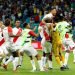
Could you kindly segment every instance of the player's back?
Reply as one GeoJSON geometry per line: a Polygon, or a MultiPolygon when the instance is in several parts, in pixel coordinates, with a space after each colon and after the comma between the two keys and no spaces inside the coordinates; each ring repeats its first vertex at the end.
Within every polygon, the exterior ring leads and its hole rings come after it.
{"type": "Polygon", "coordinates": [[[13,30],[12,29],[11,27],[5,27],[3,30],[3,35],[6,43],[7,42],[11,42],[11,39],[9,35],[9,32],[13,30]]]}

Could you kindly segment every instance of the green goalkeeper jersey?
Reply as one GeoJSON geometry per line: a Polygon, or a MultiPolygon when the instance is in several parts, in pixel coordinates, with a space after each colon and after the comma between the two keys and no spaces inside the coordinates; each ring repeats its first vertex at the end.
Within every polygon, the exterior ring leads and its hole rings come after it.
{"type": "Polygon", "coordinates": [[[29,36],[30,29],[24,29],[22,33],[22,38],[21,36],[22,40],[22,45],[21,43],[22,47],[25,43],[27,43],[31,44],[32,39],[30,35],[29,36]]]}
{"type": "Polygon", "coordinates": [[[70,24],[65,21],[64,21],[57,23],[56,29],[60,32],[61,41],[65,36],[65,33],[69,31],[68,27],[69,25],[70,24]]]}

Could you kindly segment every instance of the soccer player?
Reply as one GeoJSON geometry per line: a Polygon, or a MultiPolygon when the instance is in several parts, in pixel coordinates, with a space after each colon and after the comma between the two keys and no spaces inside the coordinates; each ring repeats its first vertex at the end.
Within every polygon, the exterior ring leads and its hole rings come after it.
{"type": "MultiPolygon", "coordinates": [[[[20,26],[20,22],[21,21],[17,20],[16,19],[15,26],[13,29],[13,33],[14,35],[21,34],[22,34],[22,28],[20,26]]],[[[13,43],[16,49],[18,49],[16,48],[20,49],[21,43],[21,36],[17,37],[14,37],[13,39],[13,43]]],[[[22,64],[22,60],[23,56],[21,56],[23,55],[19,56],[19,64],[18,66],[19,68],[22,64]]]]}
{"type": "Polygon", "coordinates": [[[30,57],[33,69],[32,71],[34,72],[36,70],[35,63],[33,59],[33,56],[35,56],[38,62],[40,69],[40,71],[44,71],[43,67],[42,66],[41,59],[38,53],[31,44],[32,40],[32,36],[37,37],[38,37],[38,34],[36,34],[30,29],[30,25],[26,23],[23,24],[24,29],[22,33],[22,47],[20,51],[21,54],[24,52],[30,57]]]}
{"type": "MultiPolygon", "coordinates": [[[[18,53],[17,49],[14,48],[13,43],[11,39],[13,37],[17,37],[21,35],[22,34],[13,35],[13,33],[11,25],[11,20],[10,19],[6,19],[5,22],[5,28],[3,30],[3,34],[5,42],[6,49],[12,54],[14,58],[13,61],[13,71],[16,71],[17,67],[16,69],[18,62],[18,53]]],[[[7,60],[3,65],[3,66],[7,71],[7,66],[8,62],[7,60]]]]}
{"type": "Polygon", "coordinates": [[[50,20],[54,20],[52,19],[56,16],[57,10],[55,8],[51,8],[50,12],[43,17],[42,21],[45,23],[45,19],[49,18],[50,20]]]}
{"type": "Polygon", "coordinates": [[[62,53],[62,42],[60,37],[60,33],[57,29],[56,27],[58,22],[56,20],[56,23],[52,25],[51,24],[51,28],[50,32],[51,30],[52,42],[52,51],[58,64],[60,65],[60,70],[64,70],[65,69],[63,65],[64,61],[64,57],[62,53]]]}
{"type": "Polygon", "coordinates": [[[64,16],[58,15],[56,15],[60,18],[59,19],[57,24],[59,25],[56,26],[58,30],[60,33],[61,40],[63,40],[65,36],[66,32],[68,32],[70,30],[69,26],[70,28],[70,24],[65,20],[64,16]]]}
{"type": "Polygon", "coordinates": [[[49,23],[52,23],[53,22],[53,18],[54,18],[57,12],[55,8],[52,8],[49,13],[47,14],[43,17],[42,22],[40,23],[40,25],[39,25],[39,32],[40,32],[40,36],[41,36],[42,40],[41,40],[42,48],[43,48],[43,56],[42,56],[43,66],[45,66],[46,63],[47,57],[45,56],[50,55],[48,56],[49,57],[48,64],[49,64],[49,69],[52,69],[53,67],[52,67],[52,53],[51,53],[51,47],[52,46],[50,41],[52,40],[49,37],[52,37],[50,35],[49,27],[48,27],[50,24],[47,24],[46,20],[49,19],[48,21],[49,21],[49,23]],[[46,43],[48,44],[48,48],[47,45],[45,45],[45,41],[46,41],[46,43]],[[51,46],[49,47],[49,45],[51,46]],[[51,22],[50,22],[51,21],[51,22]],[[48,42],[49,41],[49,42],[48,42]],[[49,48],[49,49],[48,49],[49,48]]]}
{"type": "MultiPolygon", "coordinates": [[[[70,49],[69,46],[66,47],[66,40],[68,40],[67,38],[70,38],[70,41],[73,42],[73,41],[71,41],[72,39],[71,38],[72,35],[70,36],[70,34],[66,34],[66,32],[69,32],[71,30],[71,27],[70,24],[66,20],[65,21],[63,16],[60,16],[60,19],[59,20],[60,22],[58,23],[57,28],[60,33],[60,35],[63,45],[65,45],[65,51],[67,52],[65,53],[65,62],[64,62],[65,68],[67,68],[68,69],[67,62],[68,62],[68,57],[69,57],[70,49]],[[68,37],[66,38],[66,37],[68,37]],[[69,49],[68,48],[69,48],[69,49]]],[[[75,55],[75,53],[73,49],[73,54],[75,55]]],[[[73,43],[72,43],[73,44],[73,43]]]]}
{"type": "Polygon", "coordinates": [[[42,22],[41,22],[38,29],[41,37],[42,38],[41,43],[43,51],[43,55],[42,60],[43,63],[42,64],[45,69],[46,67],[46,62],[48,58],[49,68],[50,69],[52,69],[52,61],[51,63],[52,59],[51,54],[50,56],[52,46],[50,42],[51,41],[50,34],[48,33],[50,33],[48,28],[46,24],[42,22]]]}
{"type": "Polygon", "coordinates": [[[0,21],[0,65],[2,61],[5,56],[8,55],[8,51],[6,49],[5,44],[4,46],[5,40],[4,39],[2,29],[3,31],[4,26],[2,21],[0,21]]]}
{"type": "MultiPolygon", "coordinates": [[[[21,45],[21,37],[19,36],[17,37],[12,37],[12,45],[15,47],[13,48],[19,50],[21,45]]],[[[14,36],[15,35],[23,33],[22,32],[22,28],[20,28],[20,22],[21,21],[17,20],[16,19],[15,26],[17,26],[12,29],[13,31],[14,36]]],[[[11,55],[6,64],[7,64],[12,61],[13,61],[14,57],[11,55]]],[[[22,56],[20,56],[20,61],[19,61],[20,63],[21,64],[16,66],[19,67],[21,66],[22,62],[22,56]]]]}
{"type": "Polygon", "coordinates": [[[65,38],[63,39],[63,43],[65,47],[65,53],[66,51],[65,56],[65,60],[64,64],[65,68],[69,69],[68,68],[68,67],[67,64],[68,66],[68,61],[69,55],[71,51],[71,49],[73,49],[74,59],[74,63],[75,61],[75,43],[74,43],[72,38],[71,38],[69,33],[67,32],[66,31],[65,38]]]}

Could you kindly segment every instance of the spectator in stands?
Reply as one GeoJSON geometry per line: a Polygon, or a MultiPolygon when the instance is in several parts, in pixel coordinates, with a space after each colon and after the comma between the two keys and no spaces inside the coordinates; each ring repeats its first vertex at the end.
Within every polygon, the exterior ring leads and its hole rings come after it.
{"type": "Polygon", "coordinates": [[[35,22],[35,23],[39,23],[40,22],[40,18],[38,14],[36,14],[34,18],[35,22]]]}

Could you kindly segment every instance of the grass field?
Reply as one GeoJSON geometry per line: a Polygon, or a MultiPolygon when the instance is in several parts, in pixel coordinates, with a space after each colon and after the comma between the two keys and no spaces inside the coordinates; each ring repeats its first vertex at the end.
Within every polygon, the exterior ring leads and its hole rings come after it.
{"type": "MultiPolygon", "coordinates": [[[[38,71],[34,72],[30,72],[30,71],[32,68],[31,64],[30,63],[30,58],[29,60],[28,56],[24,55],[23,62],[23,66],[22,64],[21,68],[19,68],[17,72],[13,72],[12,70],[12,66],[11,62],[8,66],[8,71],[3,70],[5,69],[0,69],[0,75],[75,75],[75,64],[73,62],[73,54],[72,53],[70,54],[69,63],[68,64],[70,69],[69,70],[61,71],[60,71],[59,67],[56,62],[54,56],[53,59],[53,70],[50,70],[46,72],[42,72],[38,71]]],[[[37,69],[38,67],[37,61],[36,63],[37,69]]],[[[41,50],[39,53],[41,54],[41,50]]],[[[36,59],[34,60],[36,61],[36,59]]]]}

